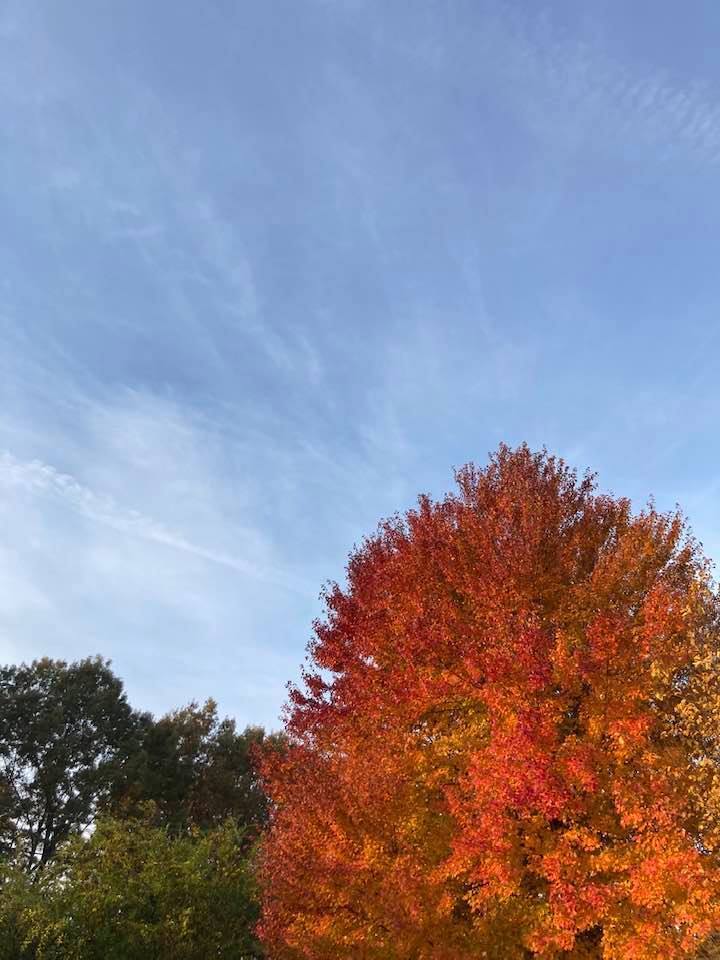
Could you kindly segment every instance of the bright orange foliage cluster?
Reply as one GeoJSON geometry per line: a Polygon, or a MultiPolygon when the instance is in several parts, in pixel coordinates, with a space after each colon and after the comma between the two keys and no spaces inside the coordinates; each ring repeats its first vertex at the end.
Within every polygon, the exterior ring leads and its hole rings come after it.
{"type": "Polygon", "coordinates": [[[662,516],[652,508],[634,516],[627,501],[597,494],[591,477],[580,480],[560,459],[503,446],[483,471],[469,465],[457,474],[459,492],[438,503],[422,498],[416,511],[384,524],[349,560],[347,588],[328,591],[326,618],[317,624],[305,689],[294,691],[287,721],[292,747],[284,757],[267,761],[266,784],[275,809],[262,853],[264,900],[263,934],[273,960],[466,960],[470,958],[593,957],[665,960],[689,956],[720,922],[720,836],[718,603],[703,557],[678,516],[662,516]]]}

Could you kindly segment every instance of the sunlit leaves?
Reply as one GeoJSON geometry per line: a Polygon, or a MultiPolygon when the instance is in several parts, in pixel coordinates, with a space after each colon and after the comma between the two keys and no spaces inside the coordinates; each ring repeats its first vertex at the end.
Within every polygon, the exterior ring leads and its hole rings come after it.
{"type": "Polygon", "coordinates": [[[264,773],[274,806],[263,858],[265,900],[262,930],[274,958],[440,960],[480,957],[677,958],[690,955],[718,922],[718,781],[720,697],[717,603],[704,562],[679,516],[631,512],[627,501],[596,495],[591,478],[581,479],[552,456],[502,447],[485,471],[469,466],[458,474],[459,492],[437,504],[424,497],[414,512],[385,524],[349,558],[347,587],[328,591],[326,618],[317,624],[305,689],[292,694],[288,725],[290,753],[270,760],[264,773]]]}

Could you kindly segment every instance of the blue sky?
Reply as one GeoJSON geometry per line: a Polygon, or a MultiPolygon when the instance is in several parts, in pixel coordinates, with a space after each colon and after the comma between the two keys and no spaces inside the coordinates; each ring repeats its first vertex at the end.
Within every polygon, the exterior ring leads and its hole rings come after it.
{"type": "Polygon", "coordinates": [[[0,0],[0,660],[110,655],[135,704],[158,711],[212,695],[240,721],[276,726],[287,680],[297,677],[324,580],[342,577],[347,551],[383,517],[412,504],[418,492],[442,493],[452,485],[452,466],[484,458],[502,440],[548,446],[581,468],[598,470],[601,487],[667,508],[680,501],[711,556],[720,558],[718,399],[720,196],[720,5],[613,0],[540,4],[457,0],[152,0],[76,0],[72,3],[0,0]]]}

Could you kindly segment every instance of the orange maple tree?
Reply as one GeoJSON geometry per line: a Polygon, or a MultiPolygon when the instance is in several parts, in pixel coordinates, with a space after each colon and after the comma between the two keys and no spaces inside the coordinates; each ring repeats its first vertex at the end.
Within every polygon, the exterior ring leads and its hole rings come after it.
{"type": "Polygon", "coordinates": [[[457,473],[458,491],[438,503],[422,497],[416,509],[384,524],[349,557],[346,588],[334,585],[326,592],[326,615],[316,624],[304,686],[292,690],[287,719],[290,749],[266,761],[264,778],[273,806],[271,827],[260,854],[264,902],[261,933],[274,960],[458,960],[466,958],[593,957],[657,960],[691,956],[720,923],[720,688],[719,605],[706,562],[679,514],[663,515],[652,507],[634,515],[627,500],[598,494],[592,477],[579,478],[560,458],[502,446],[484,470],[469,465],[457,473]]]}

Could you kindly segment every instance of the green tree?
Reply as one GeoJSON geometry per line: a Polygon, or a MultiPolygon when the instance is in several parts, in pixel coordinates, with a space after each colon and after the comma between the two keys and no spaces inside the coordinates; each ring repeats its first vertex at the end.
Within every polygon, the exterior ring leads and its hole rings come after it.
{"type": "Polygon", "coordinates": [[[0,668],[0,853],[31,873],[49,862],[62,840],[88,830],[133,753],[137,751],[139,730],[144,720],[128,705],[121,681],[112,673],[109,662],[97,657],[69,664],[45,658],[32,663],[0,668]]]}
{"type": "Polygon", "coordinates": [[[39,890],[25,872],[12,865],[6,863],[0,865],[0,960],[34,960],[35,956],[34,946],[28,940],[29,931],[28,924],[34,905],[38,902],[39,890]]]}
{"type": "Polygon", "coordinates": [[[39,960],[205,960],[246,960],[263,956],[252,933],[257,917],[254,880],[242,832],[231,821],[207,832],[195,831],[178,838],[149,820],[124,820],[100,819],[90,839],[77,837],[68,842],[37,882],[41,895],[22,916],[39,960]]]}
{"type": "Polygon", "coordinates": [[[150,801],[155,805],[157,821],[175,832],[182,832],[191,827],[209,829],[231,818],[244,828],[248,839],[255,837],[267,820],[267,802],[259,780],[256,759],[260,751],[281,750],[286,738],[281,734],[266,734],[261,727],[248,727],[242,732],[237,731],[235,721],[229,718],[219,720],[215,701],[209,700],[202,706],[192,703],[157,720],[146,722],[139,750],[126,769],[126,780],[117,786],[113,810],[116,815],[133,815],[141,805],[150,801]]]}

